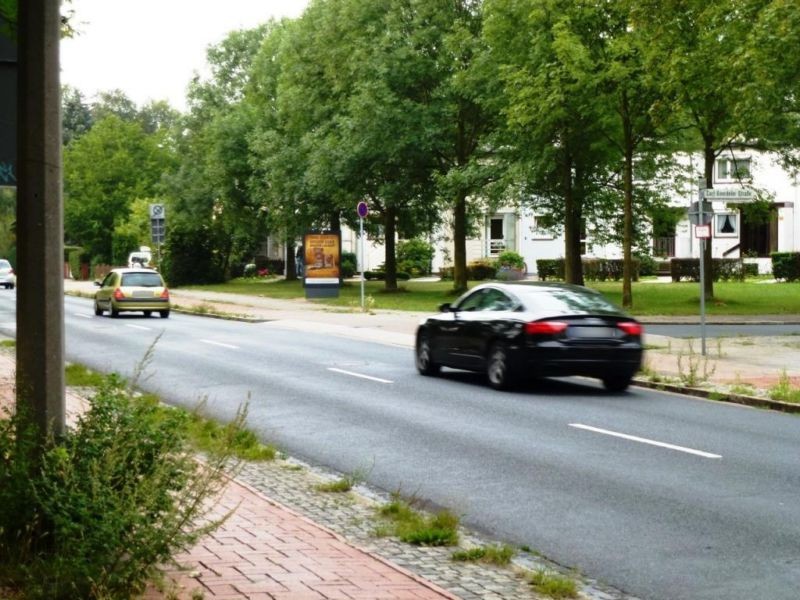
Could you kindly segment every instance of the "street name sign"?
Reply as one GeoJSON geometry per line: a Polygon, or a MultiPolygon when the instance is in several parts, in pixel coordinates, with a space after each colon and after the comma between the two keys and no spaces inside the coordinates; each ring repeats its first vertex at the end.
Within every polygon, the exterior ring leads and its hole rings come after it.
{"type": "Polygon", "coordinates": [[[702,191],[703,197],[707,200],[723,201],[729,203],[748,202],[755,198],[755,193],[752,189],[738,188],[717,188],[713,189],[706,189],[702,191]]]}

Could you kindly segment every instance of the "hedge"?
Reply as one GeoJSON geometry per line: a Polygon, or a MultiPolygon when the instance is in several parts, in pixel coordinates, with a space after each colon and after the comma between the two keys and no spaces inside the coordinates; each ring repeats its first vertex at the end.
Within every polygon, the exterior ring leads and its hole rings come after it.
{"type": "MultiPolygon", "coordinates": [[[[745,277],[746,271],[743,259],[739,258],[724,259],[716,258],[712,260],[712,277],[713,281],[727,281],[731,280],[744,281],[745,277]]],[[[671,278],[674,283],[685,279],[692,281],[699,281],[700,277],[700,264],[698,258],[672,258],[670,265],[671,278]]]]}
{"type": "Polygon", "coordinates": [[[800,252],[776,252],[771,254],[772,268],[774,278],[791,282],[800,280],[800,252]]]}
{"type": "MultiPolygon", "coordinates": [[[[599,259],[591,258],[582,260],[583,275],[586,280],[593,281],[605,281],[609,279],[616,281],[622,280],[623,274],[623,259],[599,259]]],[[[564,258],[537,260],[537,271],[539,279],[543,281],[550,280],[565,280],[564,258]]],[[[638,282],[640,263],[638,259],[633,259],[633,280],[638,282]]]]}

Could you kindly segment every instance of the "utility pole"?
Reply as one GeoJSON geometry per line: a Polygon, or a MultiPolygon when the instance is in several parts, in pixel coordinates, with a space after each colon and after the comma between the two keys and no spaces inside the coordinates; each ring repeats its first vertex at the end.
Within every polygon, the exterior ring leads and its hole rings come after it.
{"type": "Polygon", "coordinates": [[[63,221],[61,159],[61,126],[59,70],[60,0],[22,0],[18,9],[18,83],[17,222],[18,242],[16,399],[18,408],[26,408],[43,433],[51,432],[58,437],[63,433],[65,425],[63,243],[63,221]]]}

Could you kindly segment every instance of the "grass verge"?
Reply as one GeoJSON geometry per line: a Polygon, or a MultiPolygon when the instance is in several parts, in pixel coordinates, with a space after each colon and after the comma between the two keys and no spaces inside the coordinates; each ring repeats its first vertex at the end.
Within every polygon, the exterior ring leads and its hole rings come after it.
{"type": "Polygon", "coordinates": [[[578,598],[578,590],[576,582],[572,579],[551,571],[543,569],[532,572],[528,579],[530,583],[538,593],[557,599],[574,598],[578,598]]]}

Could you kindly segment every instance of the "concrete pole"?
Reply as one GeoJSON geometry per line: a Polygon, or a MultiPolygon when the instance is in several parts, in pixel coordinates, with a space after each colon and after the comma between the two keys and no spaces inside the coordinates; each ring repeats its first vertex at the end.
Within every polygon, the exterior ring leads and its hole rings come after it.
{"type": "Polygon", "coordinates": [[[28,408],[39,427],[58,436],[63,433],[65,424],[63,237],[63,218],[61,164],[61,131],[59,65],[60,0],[26,0],[19,3],[18,53],[18,184],[17,207],[18,256],[17,275],[17,344],[16,399],[18,408],[28,408]]]}

